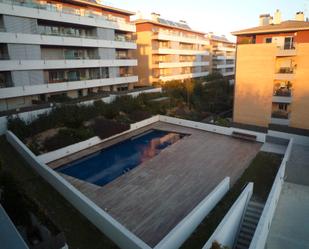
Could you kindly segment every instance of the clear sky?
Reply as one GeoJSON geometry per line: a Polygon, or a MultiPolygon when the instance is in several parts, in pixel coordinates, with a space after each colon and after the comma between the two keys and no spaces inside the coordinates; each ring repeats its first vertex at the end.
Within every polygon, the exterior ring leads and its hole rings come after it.
{"type": "Polygon", "coordinates": [[[231,31],[257,26],[258,24],[258,16],[261,14],[270,13],[272,16],[276,9],[280,9],[283,20],[293,19],[297,11],[304,11],[306,16],[309,17],[309,0],[225,0],[144,0],[108,0],[108,2],[102,1],[102,2],[107,4],[109,3],[116,7],[134,11],[140,11],[143,13],[149,13],[153,12],[160,13],[161,17],[175,21],[182,20],[186,20],[193,29],[206,32],[213,32],[220,35],[221,34],[229,35],[231,31]]]}

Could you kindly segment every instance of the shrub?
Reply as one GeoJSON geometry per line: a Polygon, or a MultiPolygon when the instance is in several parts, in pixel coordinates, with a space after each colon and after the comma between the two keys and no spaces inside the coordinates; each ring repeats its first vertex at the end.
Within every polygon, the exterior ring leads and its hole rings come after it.
{"type": "Polygon", "coordinates": [[[131,128],[130,127],[128,124],[121,123],[111,120],[107,120],[103,118],[97,118],[92,126],[94,133],[102,139],[109,137],[122,132],[131,128]]]}
{"type": "Polygon", "coordinates": [[[18,117],[14,118],[10,116],[9,118],[8,116],[8,130],[10,130],[18,137],[22,140],[24,140],[30,135],[31,131],[31,129],[26,122],[18,117]]]}
{"type": "Polygon", "coordinates": [[[84,128],[74,129],[70,128],[66,128],[64,129],[60,129],[58,133],[56,135],[49,138],[44,141],[44,149],[48,151],[52,151],[69,145],[83,141],[90,138],[94,136],[93,130],[84,128]]]}
{"type": "Polygon", "coordinates": [[[129,116],[130,119],[135,122],[138,122],[151,117],[151,114],[149,112],[140,110],[135,110],[137,111],[132,112],[129,116]]]}
{"type": "Polygon", "coordinates": [[[228,247],[227,246],[223,246],[216,241],[215,240],[212,244],[212,245],[211,249],[228,249],[228,247]]]}

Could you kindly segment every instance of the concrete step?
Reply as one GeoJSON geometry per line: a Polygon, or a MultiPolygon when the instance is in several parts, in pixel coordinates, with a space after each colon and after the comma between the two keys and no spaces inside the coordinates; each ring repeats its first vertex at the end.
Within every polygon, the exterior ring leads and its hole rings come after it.
{"type": "Polygon", "coordinates": [[[242,238],[247,239],[251,241],[253,236],[253,234],[251,233],[246,233],[242,231],[239,233],[239,238],[242,238]]]}
{"type": "Polygon", "coordinates": [[[237,244],[245,246],[248,248],[250,245],[251,240],[248,240],[244,238],[238,238],[237,244]]]}
{"type": "Polygon", "coordinates": [[[244,223],[248,223],[252,224],[257,225],[257,224],[259,220],[258,219],[249,217],[246,215],[244,218],[244,223]]]}
{"type": "Polygon", "coordinates": [[[261,209],[257,209],[256,207],[248,206],[246,210],[246,212],[255,213],[253,214],[261,215],[263,210],[261,209]]]}
{"type": "Polygon", "coordinates": [[[246,216],[253,218],[255,218],[259,220],[262,212],[258,212],[260,213],[252,211],[247,209],[246,214],[246,216]]]}
{"type": "Polygon", "coordinates": [[[236,245],[235,249],[247,249],[249,248],[243,245],[239,245],[241,244],[237,245],[236,245]]]}
{"type": "Polygon", "coordinates": [[[249,230],[251,230],[255,231],[256,227],[256,225],[249,223],[244,222],[242,225],[244,227],[248,229],[249,230]]]}
{"type": "Polygon", "coordinates": [[[289,140],[283,138],[275,137],[270,135],[266,135],[266,142],[277,144],[282,145],[288,145],[289,140]]]}
{"type": "Polygon", "coordinates": [[[250,201],[248,204],[249,207],[254,207],[260,210],[264,208],[264,204],[254,201],[250,201]]]}
{"type": "Polygon", "coordinates": [[[253,236],[255,231],[255,230],[250,229],[245,227],[242,227],[240,232],[253,236]]]}

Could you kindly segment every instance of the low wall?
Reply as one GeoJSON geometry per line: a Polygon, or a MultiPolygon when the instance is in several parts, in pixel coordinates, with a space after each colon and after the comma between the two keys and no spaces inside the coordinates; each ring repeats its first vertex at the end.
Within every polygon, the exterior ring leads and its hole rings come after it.
{"type": "Polygon", "coordinates": [[[238,231],[242,221],[242,219],[248,203],[253,193],[253,183],[249,183],[235,202],[223,219],[220,223],[215,231],[206,243],[202,249],[210,249],[214,241],[216,241],[222,245],[229,248],[233,248],[238,231]]]}
{"type": "Polygon", "coordinates": [[[1,233],[0,234],[1,248],[4,249],[10,249],[14,248],[23,249],[30,249],[27,245],[11,220],[4,209],[0,203],[0,229],[1,233]]]}
{"type": "Polygon", "coordinates": [[[293,138],[293,142],[294,144],[298,144],[302,145],[309,146],[309,137],[307,136],[303,136],[295,134],[287,133],[271,130],[269,130],[268,133],[268,135],[285,139],[289,139],[293,138]]]}
{"type": "Polygon", "coordinates": [[[209,213],[217,204],[223,197],[228,191],[230,187],[230,178],[226,177],[206,198],[202,201],[179,223],[153,248],[156,249],[176,249],[180,247],[192,233],[196,228],[209,213]]]}
{"type": "MultiPolygon", "coordinates": [[[[17,116],[23,120],[24,120],[27,122],[28,122],[37,118],[39,115],[47,113],[51,111],[52,109],[52,107],[50,107],[46,108],[32,111],[25,112],[17,114],[13,114],[12,117],[17,117],[17,116]]],[[[7,120],[8,116],[2,116],[4,117],[0,117],[0,135],[4,134],[6,132],[7,128],[7,120]]]]}
{"type": "Polygon", "coordinates": [[[79,191],[57,173],[44,164],[37,160],[36,156],[10,131],[6,131],[6,137],[8,141],[19,153],[38,174],[40,175],[50,184],[90,221],[116,244],[121,248],[126,249],[150,249],[150,247],[118,222],[79,191]]]}
{"type": "Polygon", "coordinates": [[[97,136],[91,138],[87,140],[71,145],[61,148],[57,150],[53,151],[37,156],[38,160],[43,163],[47,163],[75,153],[77,152],[96,145],[113,139],[143,127],[159,121],[159,116],[154,116],[152,117],[147,119],[130,125],[130,129],[107,138],[102,140],[97,136]]]}
{"type": "Polygon", "coordinates": [[[257,137],[257,141],[259,142],[263,142],[264,143],[266,138],[266,134],[264,133],[257,132],[231,127],[224,127],[216,125],[209,124],[198,122],[187,120],[171,117],[160,115],[160,121],[177,125],[181,125],[186,127],[198,129],[215,133],[225,135],[231,136],[233,132],[233,131],[240,132],[245,133],[243,134],[253,135],[257,137]]]}
{"type": "Polygon", "coordinates": [[[289,143],[280,167],[277,174],[270,193],[269,194],[268,198],[259,221],[254,235],[251,242],[249,249],[264,249],[267,239],[272,220],[274,215],[284,181],[285,172],[287,161],[289,160],[293,144],[293,137],[289,143]]]}

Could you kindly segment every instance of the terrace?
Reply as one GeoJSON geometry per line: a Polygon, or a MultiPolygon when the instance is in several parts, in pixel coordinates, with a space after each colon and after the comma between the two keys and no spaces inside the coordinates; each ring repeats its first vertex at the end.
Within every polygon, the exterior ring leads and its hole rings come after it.
{"type": "Polygon", "coordinates": [[[231,176],[231,183],[234,184],[248,166],[260,149],[261,144],[256,142],[250,142],[212,133],[163,122],[158,122],[129,133],[116,139],[108,141],[72,155],[50,163],[50,167],[54,168],[91,153],[95,152],[153,128],[168,131],[191,134],[164,150],[158,155],[102,187],[62,174],[61,175],[101,208],[106,211],[114,218],[149,245],[154,246],[164,237],[227,176],[231,176]]]}

